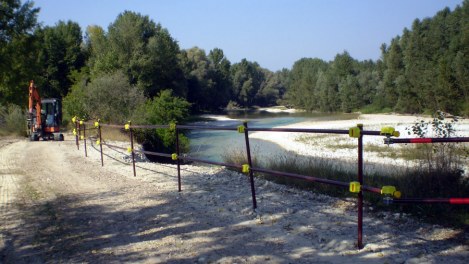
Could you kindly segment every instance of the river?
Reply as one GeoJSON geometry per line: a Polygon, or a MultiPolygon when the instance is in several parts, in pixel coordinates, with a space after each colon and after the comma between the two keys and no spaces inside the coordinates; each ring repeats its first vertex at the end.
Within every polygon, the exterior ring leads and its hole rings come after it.
{"type": "MultiPolygon", "coordinates": [[[[293,113],[282,112],[275,113],[257,110],[259,111],[232,111],[228,112],[224,115],[212,115],[213,119],[207,119],[190,123],[194,125],[219,126],[226,127],[236,127],[247,121],[249,127],[263,127],[270,128],[279,126],[283,126],[306,121],[327,121],[353,119],[357,117],[357,114],[334,114],[299,112],[293,113]]],[[[245,144],[244,135],[234,131],[193,130],[187,134],[191,143],[189,156],[193,157],[215,161],[223,161],[223,155],[238,151],[245,151],[245,144]]],[[[251,151],[253,155],[260,159],[275,154],[285,152],[285,150],[280,146],[271,142],[258,139],[250,139],[251,151]]]]}

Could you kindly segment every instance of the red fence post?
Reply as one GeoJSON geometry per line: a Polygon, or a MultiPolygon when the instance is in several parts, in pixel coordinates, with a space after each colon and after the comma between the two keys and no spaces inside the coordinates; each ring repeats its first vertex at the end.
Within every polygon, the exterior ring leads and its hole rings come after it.
{"type": "MultiPolygon", "coordinates": [[[[247,122],[244,122],[243,125],[245,127],[244,131],[245,137],[246,147],[248,163],[250,168],[252,168],[252,162],[250,148],[248,132],[248,127],[247,122]]],[[[249,169],[249,173],[251,189],[253,206],[253,209],[256,209],[257,207],[256,195],[255,190],[253,175],[253,170],[251,169],[249,169]]]]}
{"type": "MultiPolygon", "coordinates": [[[[358,249],[362,249],[363,247],[362,239],[363,227],[363,193],[361,189],[358,193],[358,234],[357,245],[358,249]]],[[[363,131],[363,124],[358,124],[357,127],[359,128],[360,132],[358,139],[358,180],[361,187],[363,184],[363,136],[361,132],[363,131]]]]}
{"type": "Polygon", "coordinates": [[[102,141],[102,137],[101,128],[100,121],[98,118],[98,132],[99,140],[100,150],[101,162],[102,166],[104,166],[103,161],[103,156],[102,141]]]}
{"type": "Polygon", "coordinates": [[[179,135],[178,131],[179,131],[177,127],[175,128],[176,138],[176,151],[177,157],[178,157],[176,161],[177,161],[177,165],[178,181],[178,192],[180,192],[182,191],[181,184],[180,164],[180,160],[179,157],[180,153],[179,140],[179,135]]]}
{"type": "Polygon", "coordinates": [[[133,142],[133,134],[132,127],[130,127],[131,123],[129,120],[130,142],[131,140],[131,152],[133,167],[133,174],[135,178],[136,176],[135,159],[134,145],[133,142]]]}
{"type": "Polygon", "coordinates": [[[76,142],[77,150],[79,150],[79,132],[80,134],[79,124],[77,120],[75,119],[74,118],[75,122],[75,134],[76,142]]]}
{"type": "Polygon", "coordinates": [[[87,157],[87,153],[86,138],[86,124],[83,123],[83,133],[84,147],[85,157],[87,157]]]}

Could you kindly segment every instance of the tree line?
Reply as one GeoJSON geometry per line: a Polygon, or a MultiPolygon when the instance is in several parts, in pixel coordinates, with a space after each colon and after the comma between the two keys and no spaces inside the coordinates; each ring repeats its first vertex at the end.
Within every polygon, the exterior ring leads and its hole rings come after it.
{"type": "Polygon", "coordinates": [[[269,106],[281,104],[313,111],[340,112],[365,111],[371,112],[392,111],[403,113],[422,113],[440,110],[456,114],[469,115],[469,109],[469,0],[466,0],[452,11],[446,8],[439,12],[433,17],[414,21],[411,29],[404,29],[402,35],[394,37],[389,43],[381,46],[381,59],[358,61],[346,51],[336,55],[332,62],[316,58],[303,58],[295,62],[292,68],[274,72],[262,67],[257,63],[244,59],[237,63],[230,63],[221,48],[215,48],[207,52],[197,47],[182,50],[168,30],[148,17],[131,11],[122,12],[106,30],[98,26],[88,26],[84,32],[75,21],[59,21],[56,25],[43,27],[37,23],[37,15],[40,10],[34,7],[32,2],[22,3],[18,0],[2,0],[2,10],[4,14],[0,19],[0,104],[27,105],[27,83],[32,78],[40,88],[42,96],[63,98],[65,111],[91,116],[101,116],[107,121],[121,122],[132,117],[139,107],[163,95],[180,98],[192,112],[217,111],[226,107],[238,107],[269,106]]]}

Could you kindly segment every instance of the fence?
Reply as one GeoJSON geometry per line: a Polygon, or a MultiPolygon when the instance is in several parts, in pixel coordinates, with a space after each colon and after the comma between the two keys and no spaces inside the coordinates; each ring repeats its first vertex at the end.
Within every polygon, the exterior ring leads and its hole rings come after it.
{"type": "Polygon", "coordinates": [[[462,205],[469,205],[469,198],[414,198],[400,199],[401,193],[393,186],[384,186],[380,188],[371,186],[363,185],[363,136],[383,136],[385,144],[400,144],[452,142],[469,142],[469,137],[445,138],[418,138],[398,139],[400,133],[391,127],[385,127],[379,131],[365,131],[361,123],[349,130],[329,129],[271,128],[249,128],[247,122],[235,127],[200,126],[171,124],[167,125],[132,125],[130,122],[124,125],[118,125],[102,124],[98,121],[93,123],[78,119],[74,117],[72,121],[75,125],[74,131],[77,149],[81,146],[78,141],[83,140],[84,152],[87,157],[86,136],[86,131],[97,130],[97,143],[100,147],[101,165],[104,166],[102,145],[125,150],[125,148],[109,144],[103,141],[101,127],[109,127],[123,129],[129,132],[130,147],[126,149],[132,154],[133,175],[136,176],[135,157],[136,152],[151,155],[170,158],[177,163],[178,192],[182,191],[181,184],[180,161],[188,161],[204,163],[238,169],[242,172],[248,174],[249,178],[253,209],[257,209],[256,192],[254,182],[254,172],[263,173],[281,177],[288,177],[316,183],[328,184],[343,188],[348,188],[350,192],[357,194],[357,245],[359,249],[363,248],[363,191],[384,195],[384,202],[388,204],[393,203],[442,203],[462,205]],[[346,135],[357,139],[357,181],[349,182],[320,178],[312,176],[278,171],[253,166],[250,147],[249,132],[260,132],[288,132],[322,134],[335,134],[346,135]],[[247,163],[243,164],[233,164],[222,162],[218,162],[180,155],[179,134],[180,130],[209,130],[234,131],[243,134],[245,139],[247,163]],[[139,150],[134,150],[134,129],[169,129],[175,132],[176,140],[176,153],[171,154],[139,150]]]}

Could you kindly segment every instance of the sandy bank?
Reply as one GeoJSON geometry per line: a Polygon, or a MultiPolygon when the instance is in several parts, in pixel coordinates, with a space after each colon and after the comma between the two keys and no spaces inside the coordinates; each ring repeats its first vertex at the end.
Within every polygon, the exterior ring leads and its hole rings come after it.
{"type": "MultiPolygon", "coordinates": [[[[251,138],[255,138],[265,140],[276,143],[288,151],[292,152],[305,156],[340,159],[352,162],[356,160],[357,152],[356,146],[357,140],[346,135],[311,134],[299,133],[283,133],[261,132],[256,132],[251,134],[251,138]]],[[[409,129],[412,125],[421,120],[432,121],[430,117],[404,115],[380,114],[363,114],[356,119],[346,120],[324,121],[309,121],[283,126],[281,127],[298,128],[335,129],[347,129],[354,127],[358,124],[363,124],[365,130],[378,131],[385,126],[392,126],[401,133],[401,137],[416,137],[409,134],[409,129]]],[[[384,164],[402,166],[410,162],[399,158],[386,157],[385,153],[389,153],[393,151],[397,151],[401,148],[407,148],[410,146],[404,145],[392,145],[388,146],[384,144],[384,138],[380,136],[364,136],[365,152],[365,162],[372,164],[384,164]],[[373,151],[367,151],[366,145],[373,147],[373,151]]],[[[469,120],[459,120],[455,127],[457,136],[469,136],[469,120]]],[[[367,169],[374,169],[375,165],[370,165],[367,169]]]]}

